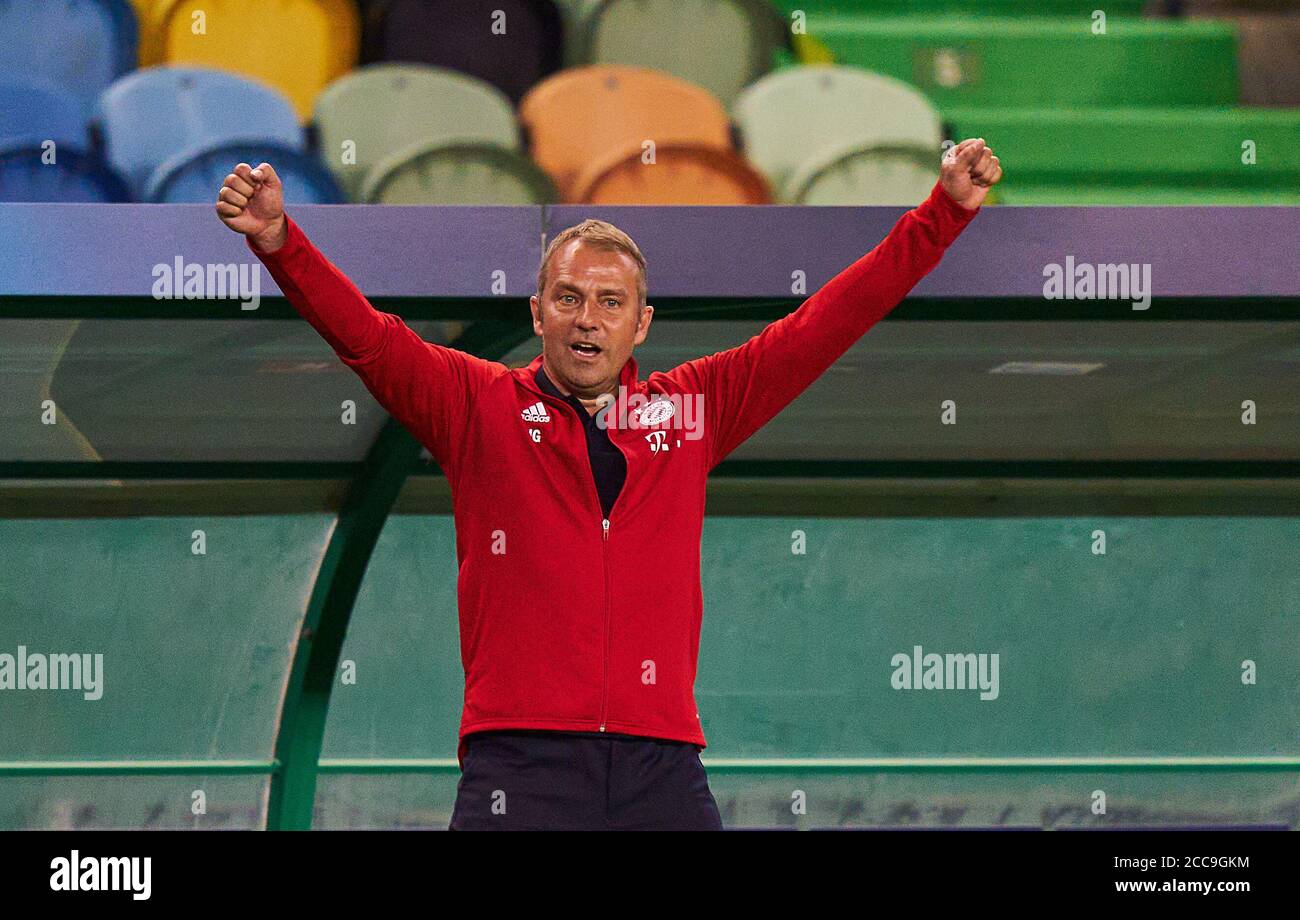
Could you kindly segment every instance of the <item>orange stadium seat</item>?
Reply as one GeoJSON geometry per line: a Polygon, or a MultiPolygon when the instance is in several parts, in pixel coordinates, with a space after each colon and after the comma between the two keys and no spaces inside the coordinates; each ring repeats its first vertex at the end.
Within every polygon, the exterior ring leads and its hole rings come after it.
{"type": "Polygon", "coordinates": [[[689,144],[668,143],[656,146],[654,163],[645,163],[641,150],[633,150],[604,162],[598,161],[586,170],[576,184],[576,199],[582,203],[605,204],[677,205],[743,205],[772,203],[771,193],[763,176],[735,152],[724,148],[689,144]]]}
{"type": "Polygon", "coordinates": [[[601,65],[564,70],[534,87],[521,101],[518,114],[528,136],[533,159],[551,176],[564,200],[579,201],[578,181],[592,164],[640,154],[647,140],[657,145],[682,144],[729,149],[732,145],[728,115],[719,101],[704,89],[670,75],[646,68],[615,65],[601,65]]]}
{"type": "Polygon", "coordinates": [[[309,120],[315,100],[325,86],[354,67],[358,59],[360,23],[357,8],[350,0],[170,0],[158,14],[158,55],[162,62],[214,67],[247,76],[273,86],[289,97],[301,122],[309,120]]]}

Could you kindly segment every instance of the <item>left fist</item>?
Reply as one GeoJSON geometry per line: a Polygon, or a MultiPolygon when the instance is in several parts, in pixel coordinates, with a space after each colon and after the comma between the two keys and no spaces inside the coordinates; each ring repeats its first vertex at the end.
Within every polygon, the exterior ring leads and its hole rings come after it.
{"type": "Polygon", "coordinates": [[[961,206],[971,210],[981,207],[990,187],[1002,179],[1002,171],[999,160],[981,138],[965,140],[949,149],[942,160],[940,181],[946,193],[961,206]]]}

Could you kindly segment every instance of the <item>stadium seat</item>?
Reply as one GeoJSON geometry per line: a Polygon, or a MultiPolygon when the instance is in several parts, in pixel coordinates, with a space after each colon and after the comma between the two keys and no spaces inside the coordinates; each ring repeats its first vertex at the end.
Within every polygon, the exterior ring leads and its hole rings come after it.
{"type": "Polygon", "coordinates": [[[458,71],[483,79],[502,90],[515,104],[535,84],[561,67],[564,59],[564,31],[562,15],[552,0],[378,0],[367,7],[363,59],[367,62],[401,62],[424,63],[458,71]]]}
{"type": "Polygon", "coordinates": [[[351,200],[361,200],[361,188],[370,169],[383,159],[418,142],[445,144],[453,142],[477,142],[516,151],[520,149],[519,127],[510,100],[492,84],[449,70],[423,65],[377,64],[363,68],[332,83],[316,102],[314,121],[322,159],[351,200]]]}
{"type": "Polygon", "coordinates": [[[160,33],[161,25],[160,18],[170,4],[170,0],[131,0],[136,16],[138,27],[138,62],[140,67],[152,66],[161,63],[161,38],[160,33]]]}
{"type": "Polygon", "coordinates": [[[927,197],[939,177],[940,154],[913,146],[883,145],[870,148],[854,144],[840,149],[829,148],[800,165],[788,180],[785,203],[801,205],[877,206],[915,205],[927,197]]]}
{"type": "Polygon", "coordinates": [[[575,197],[578,202],[595,204],[680,205],[747,205],[772,203],[771,195],[763,176],[735,152],[724,148],[684,143],[667,142],[657,145],[654,164],[645,163],[639,148],[603,162],[598,160],[577,180],[575,197]]]}
{"type": "Polygon", "coordinates": [[[44,161],[45,149],[37,143],[0,143],[0,202],[110,203],[130,201],[130,195],[124,183],[102,161],[90,154],[68,147],[57,148],[53,164],[44,161]]]}
{"type": "Polygon", "coordinates": [[[292,147],[268,143],[234,141],[218,143],[183,153],[162,164],[155,172],[144,194],[146,201],[165,203],[215,203],[218,189],[235,164],[242,162],[257,164],[265,161],[273,165],[283,184],[285,200],[291,204],[330,204],[343,202],[343,196],[332,176],[311,156],[292,147]]]}
{"type": "Polygon", "coordinates": [[[731,129],[727,114],[717,99],[704,90],[673,76],[649,69],[617,65],[600,65],[566,70],[537,85],[520,103],[519,114],[528,137],[532,158],[552,177],[563,200],[576,201],[578,176],[593,162],[634,151],[639,154],[647,140],[659,145],[672,142],[722,148],[731,147],[731,129]]]}
{"type": "Polygon", "coordinates": [[[999,204],[1009,206],[1086,206],[1091,207],[1138,206],[1143,207],[1176,206],[1293,207],[1300,206],[1300,187],[1278,188],[1234,188],[1175,184],[1131,186],[1066,184],[1056,185],[1019,182],[1014,187],[994,189],[999,204]]]}
{"type": "Polygon", "coordinates": [[[579,56],[581,51],[581,32],[583,24],[591,12],[605,0],[557,0],[557,4],[560,9],[564,23],[565,42],[564,47],[565,66],[580,66],[579,56]]]}
{"type": "Polygon", "coordinates": [[[788,30],[767,0],[678,0],[672,3],[648,3],[643,0],[605,0],[589,9],[579,25],[577,59],[586,64],[621,64],[643,66],[671,73],[708,91],[729,106],[743,87],[771,70],[775,50],[788,45],[788,30]]]}
{"type": "Polygon", "coordinates": [[[360,24],[357,9],[350,0],[278,0],[272,4],[261,0],[172,0],[159,15],[159,53],[161,62],[216,68],[240,74],[275,87],[290,99],[301,121],[309,120],[315,100],[324,87],[357,65],[360,24]],[[200,22],[204,31],[195,33],[200,22]]]}
{"type": "Polygon", "coordinates": [[[549,177],[527,158],[518,152],[490,143],[432,141],[418,143],[383,160],[371,171],[361,191],[360,200],[380,204],[498,205],[534,205],[555,202],[557,195],[549,177]]]}
{"type": "Polygon", "coordinates": [[[72,93],[40,84],[33,84],[14,79],[0,78],[0,141],[23,141],[39,145],[43,140],[52,140],[61,145],[68,145],[79,149],[87,147],[87,132],[81,101],[72,93]]]}
{"type": "Polygon", "coordinates": [[[0,77],[42,84],[74,94],[81,103],[83,120],[89,120],[98,94],[117,78],[135,67],[137,34],[135,15],[126,0],[2,0],[0,9],[0,77]]]}
{"type": "Polygon", "coordinates": [[[1004,16],[1077,16],[1089,17],[1096,9],[1103,8],[1107,15],[1141,16],[1146,0],[1109,0],[1102,6],[1095,0],[816,0],[815,4],[802,0],[774,0],[776,7],[786,14],[796,10],[804,10],[809,13],[840,15],[912,15],[928,13],[959,14],[980,14],[1004,16]]]}
{"type": "Polygon", "coordinates": [[[952,109],[945,112],[956,137],[983,137],[998,152],[1007,174],[998,189],[1004,202],[1022,204],[1100,204],[1123,203],[1172,204],[1248,199],[1264,204],[1267,198],[1252,197],[1252,192],[1300,188],[1300,162],[1294,154],[1300,147],[1300,111],[1244,108],[1174,109],[1128,109],[1044,109],[1014,110],[952,109]]]}
{"type": "Polygon", "coordinates": [[[829,180],[826,169],[848,180],[847,166],[858,179],[867,179],[874,148],[883,153],[892,166],[875,170],[875,177],[902,180],[892,193],[881,187],[875,194],[887,194],[889,204],[911,201],[915,185],[909,163],[924,162],[931,187],[937,172],[943,134],[940,115],[915,87],[898,80],[848,66],[805,66],[785,69],[769,75],[746,88],[732,109],[745,156],[767,176],[779,200],[794,203],[807,191],[796,191],[816,175],[821,183],[829,180]],[[806,167],[797,184],[790,182],[801,167],[806,167]]]}
{"type": "Polygon", "coordinates": [[[236,139],[270,141],[295,149],[303,147],[302,129],[288,100],[271,88],[221,71],[171,67],[158,67],[141,70],[119,80],[102,95],[99,108],[107,158],[141,198],[153,172],[167,160],[205,146],[236,139]]]}
{"type": "Polygon", "coordinates": [[[942,110],[948,106],[1100,106],[1120,104],[1136,106],[1233,105],[1238,99],[1235,28],[1230,23],[1206,20],[1178,21],[1117,17],[1108,18],[1105,36],[1093,35],[1086,20],[973,16],[809,17],[809,36],[829,50],[838,63],[853,64],[909,82],[921,89],[942,110]]]}

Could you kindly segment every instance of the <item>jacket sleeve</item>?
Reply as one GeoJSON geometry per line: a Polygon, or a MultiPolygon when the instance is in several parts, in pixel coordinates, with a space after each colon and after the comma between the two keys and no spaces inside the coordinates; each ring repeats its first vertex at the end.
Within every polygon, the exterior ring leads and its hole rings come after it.
{"type": "Polygon", "coordinates": [[[355,372],[382,407],[411,432],[445,470],[461,437],[477,389],[491,376],[494,364],[451,348],[425,342],[397,316],[376,310],[354,284],[312,244],[295,222],[286,216],[288,236],[284,246],[272,253],[262,253],[248,243],[297,312],[324,338],[344,364],[355,372]]]}
{"type": "Polygon", "coordinates": [[[824,372],[872,326],[890,312],[923,277],[937,265],[944,252],[977,213],[959,206],[937,183],[926,201],[902,216],[883,241],[820,288],[795,311],[772,324],[740,346],[690,361],[666,373],[685,392],[703,395],[703,411],[710,449],[708,465],[711,469],[783,409],[824,372]]]}

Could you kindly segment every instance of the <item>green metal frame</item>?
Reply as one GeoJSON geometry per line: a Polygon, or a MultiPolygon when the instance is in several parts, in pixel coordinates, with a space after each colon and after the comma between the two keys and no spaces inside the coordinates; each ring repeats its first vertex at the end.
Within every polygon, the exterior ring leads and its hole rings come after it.
{"type": "MultiPolygon", "coordinates": [[[[1300,478],[1300,459],[1256,460],[851,460],[782,460],[725,460],[710,472],[713,477],[768,479],[1026,478],[1041,479],[1172,479],[1195,478],[1234,479],[1300,478]]],[[[369,457],[361,462],[291,462],[63,461],[0,461],[0,479],[33,480],[218,480],[256,479],[279,480],[357,479],[364,477],[373,460],[369,457]]],[[[418,449],[407,464],[407,476],[443,475],[436,467],[417,463],[418,449]]]]}
{"type": "MultiPolygon", "coordinates": [[[[1031,773],[1090,772],[1151,773],[1294,772],[1300,770],[1300,757],[1200,756],[1104,757],[952,757],[848,758],[713,758],[705,756],[701,759],[710,773],[731,774],[846,773],[1031,773]]],[[[375,759],[322,760],[319,765],[320,773],[351,775],[385,775],[420,773],[453,775],[461,771],[455,758],[403,759],[375,759]]]]}
{"type": "MultiPolygon", "coordinates": [[[[712,774],[860,773],[1067,773],[1090,772],[1140,773],[1275,773],[1300,772],[1300,757],[1288,756],[998,757],[801,758],[706,758],[702,761],[712,774]]],[[[0,777],[15,776],[110,775],[117,776],[167,775],[263,775],[276,773],[280,765],[273,761],[227,761],[179,760],[175,761],[44,761],[0,763],[0,777]]],[[[461,771],[456,758],[380,758],[340,759],[319,759],[317,774],[344,775],[403,775],[412,774],[455,775],[461,771]]]]}
{"type": "Polygon", "coordinates": [[[242,760],[201,760],[122,761],[20,761],[0,763],[0,777],[27,776],[42,777],[76,775],[101,775],[124,776],[157,775],[203,775],[224,776],[273,774],[278,768],[276,761],[242,760]]]}
{"type": "MultiPolygon", "coordinates": [[[[0,763],[0,776],[268,775],[270,779],[266,829],[311,829],[318,774],[456,773],[455,759],[320,760],[329,705],[343,643],[370,557],[399,492],[409,476],[438,475],[440,471],[418,462],[421,447],[398,423],[390,419],[362,462],[0,462],[0,479],[131,480],[344,480],[350,483],[312,591],[292,661],[271,760],[42,761],[0,763]]],[[[738,479],[931,478],[1009,477],[1054,478],[1300,478],[1300,460],[1256,461],[833,461],[811,462],[735,460],[720,464],[713,476],[738,479]]],[[[1300,313],[1300,300],[1162,299],[1145,312],[1134,312],[1127,303],[1044,301],[1040,299],[911,299],[891,314],[888,321],[1294,321],[1300,313]]],[[[1300,770],[1300,759],[1289,757],[1156,758],[1085,758],[707,759],[709,770],[721,773],[820,772],[1286,772],[1300,770]]],[[[172,305],[135,297],[36,298],[0,296],[0,319],[73,319],[300,320],[283,298],[267,298],[257,312],[235,312],[224,302],[189,303],[182,318],[172,305]]],[[[486,359],[498,359],[532,336],[519,298],[380,298],[374,305],[412,320],[476,318],[452,346],[486,359]]],[[[665,298],[655,301],[661,316],[685,321],[778,319],[798,306],[799,299],[665,298]]]]}
{"type": "MultiPolygon", "coordinates": [[[[354,605],[375,545],[395,500],[420,453],[420,444],[395,419],[389,419],[344,498],[309,601],[294,653],[274,747],[277,768],[271,778],[266,820],[267,830],[309,830],[312,823],[318,767],[332,690],[336,680],[338,662],[354,605]]],[[[482,321],[471,326],[451,346],[490,360],[501,357],[534,333],[522,322],[482,321]]]]}

